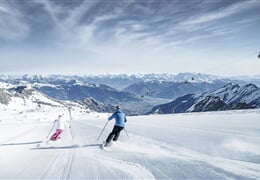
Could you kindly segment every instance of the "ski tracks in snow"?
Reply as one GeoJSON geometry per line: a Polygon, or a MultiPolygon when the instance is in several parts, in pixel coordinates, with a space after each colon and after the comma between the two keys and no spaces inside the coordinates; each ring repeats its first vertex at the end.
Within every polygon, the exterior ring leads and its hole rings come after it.
{"type": "Polygon", "coordinates": [[[70,179],[72,165],[74,160],[75,151],[76,150],[72,148],[71,150],[63,152],[64,151],[59,151],[59,152],[53,159],[49,164],[41,176],[40,179],[51,179],[55,178],[62,179],[70,179]]]}
{"type": "Polygon", "coordinates": [[[112,149],[108,151],[101,150],[99,146],[91,144],[91,140],[87,139],[81,139],[80,132],[71,131],[73,134],[72,139],[72,143],[84,144],[88,144],[90,145],[74,146],[62,146],[62,144],[55,144],[44,147],[34,148],[36,149],[49,150],[52,152],[56,153],[54,157],[47,166],[47,167],[40,177],[42,179],[56,178],[63,179],[72,179],[80,177],[78,174],[85,178],[90,177],[99,177],[103,178],[124,179],[155,179],[151,171],[144,166],[138,163],[133,162],[120,159],[113,157],[110,153],[116,154],[117,152],[112,149]],[[77,168],[81,169],[84,165],[93,171],[79,172],[77,168]],[[101,177],[105,175],[108,177],[101,177]],[[95,166],[91,166],[92,163],[95,166]]]}
{"type": "Polygon", "coordinates": [[[125,180],[125,178],[140,179],[155,179],[155,178],[149,169],[142,165],[141,164],[123,160],[115,159],[117,158],[112,158],[106,155],[98,155],[97,158],[98,161],[108,167],[112,168],[114,169],[109,171],[118,171],[118,170],[127,174],[127,177],[124,177],[125,180]]]}
{"type": "MultiPolygon", "coordinates": [[[[175,179],[189,177],[189,178],[198,179],[201,177],[231,179],[245,178],[260,179],[260,166],[258,163],[246,162],[239,160],[235,160],[228,157],[223,157],[194,150],[190,148],[181,146],[177,144],[159,140],[142,135],[130,134],[131,139],[121,136],[119,141],[111,146],[109,150],[105,151],[101,149],[95,141],[95,132],[99,132],[100,128],[95,127],[81,122],[75,122],[73,128],[70,132],[67,137],[63,137],[61,141],[55,142],[45,146],[28,149],[33,145],[23,143],[17,150],[27,154],[26,158],[33,160],[40,155],[40,159],[33,164],[26,162],[25,166],[21,166],[17,165],[19,173],[15,173],[14,178],[18,177],[23,178],[27,177],[33,171],[33,176],[28,177],[40,179],[76,179],[85,178],[100,179],[104,178],[119,179],[175,179]],[[31,149],[38,150],[32,152],[31,149]],[[207,173],[212,176],[206,176],[207,173]]],[[[31,135],[27,128],[11,137],[4,140],[10,142],[18,139],[18,142],[28,140],[31,135]],[[22,140],[17,136],[22,136],[22,140]]],[[[13,148],[7,144],[6,148],[13,148]]]]}
{"type": "Polygon", "coordinates": [[[46,167],[47,167],[44,171],[40,177],[40,179],[51,179],[55,178],[62,179],[70,179],[71,177],[71,171],[75,157],[76,150],[77,146],[62,146],[55,144],[47,146],[44,147],[34,148],[35,149],[50,151],[49,153],[51,153],[51,156],[55,156],[49,162],[46,167]]]}
{"type": "MultiPolygon", "coordinates": [[[[177,145],[167,143],[148,138],[141,136],[131,135],[132,141],[136,142],[131,142],[127,144],[128,146],[127,148],[123,148],[119,147],[118,149],[124,151],[140,153],[153,158],[171,158],[174,160],[186,162],[190,162],[190,164],[197,163],[203,164],[211,167],[215,174],[219,174],[220,177],[225,178],[245,178],[260,179],[260,164],[251,162],[249,162],[216,156],[196,151],[177,145]]],[[[169,176],[165,173],[160,169],[154,166],[160,173],[161,173],[165,176],[169,176]]],[[[125,143],[121,143],[122,147],[124,147],[125,143]]]]}
{"type": "Polygon", "coordinates": [[[89,126],[93,131],[98,132],[99,127],[96,127],[91,124],[84,123],[78,122],[81,126],[75,134],[76,140],[79,144],[87,144],[89,145],[78,146],[83,148],[77,149],[77,156],[79,155],[86,159],[84,163],[92,162],[98,168],[90,167],[93,171],[91,173],[88,177],[92,176],[96,178],[98,177],[102,178],[111,179],[109,178],[116,179],[155,179],[155,178],[149,169],[139,163],[123,160],[117,157],[116,158],[117,151],[114,151],[114,149],[102,150],[99,145],[92,143],[96,136],[91,135],[87,134],[87,138],[82,138],[86,132],[87,127],[85,129],[81,129],[82,125],[89,126]],[[107,175],[107,177],[102,177],[103,175],[107,175]]]}
{"type": "MultiPolygon", "coordinates": [[[[173,173],[168,170],[163,169],[158,165],[150,162],[163,161],[168,158],[166,165],[172,165],[174,162],[177,170],[179,168],[176,162],[182,162],[185,168],[182,173],[175,170],[176,176],[182,177],[184,171],[190,172],[189,168],[185,167],[196,168],[192,171],[199,173],[199,168],[195,167],[196,166],[207,167],[207,171],[212,173],[214,175],[208,178],[216,177],[221,178],[236,178],[241,177],[260,178],[259,170],[260,166],[259,164],[253,164],[250,162],[245,162],[237,160],[233,160],[228,158],[216,156],[197,151],[171,143],[168,143],[145,137],[131,134],[131,140],[122,139],[122,140],[113,145],[108,151],[103,151],[99,147],[97,151],[96,146],[77,149],[77,156],[85,155],[86,161],[91,160],[96,163],[95,165],[100,168],[109,167],[108,172],[109,170],[108,177],[139,179],[155,179],[159,177],[170,178],[174,178],[173,173]],[[146,163],[142,162],[142,158],[146,159],[146,163]]],[[[72,147],[71,155],[67,155],[67,165],[64,169],[62,178],[65,179],[72,177],[72,178],[76,175],[70,173],[72,168],[75,154],[74,153],[75,149],[72,147]]],[[[76,141],[80,144],[86,143],[86,140],[78,139],[78,135],[75,135],[76,141]]],[[[102,175],[102,169],[97,169],[94,175],[98,176],[99,171],[102,175]]],[[[199,178],[200,176],[195,173],[193,178],[199,178]]],[[[88,145],[93,141],[87,140],[88,145]]],[[[80,136],[82,132],[77,132],[80,136]]]]}

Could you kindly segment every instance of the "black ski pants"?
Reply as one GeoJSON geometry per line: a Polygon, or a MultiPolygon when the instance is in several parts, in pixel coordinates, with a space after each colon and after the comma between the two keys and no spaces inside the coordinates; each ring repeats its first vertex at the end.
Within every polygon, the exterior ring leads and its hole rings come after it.
{"type": "Polygon", "coordinates": [[[113,141],[117,141],[118,138],[120,134],[120,131],[124,129],[124,127],[116,126],[115,125],[112,131],[107,138],[106,141],[107,144],[111,142],[110,141],[112,140],[113,137],[113,141]]]}

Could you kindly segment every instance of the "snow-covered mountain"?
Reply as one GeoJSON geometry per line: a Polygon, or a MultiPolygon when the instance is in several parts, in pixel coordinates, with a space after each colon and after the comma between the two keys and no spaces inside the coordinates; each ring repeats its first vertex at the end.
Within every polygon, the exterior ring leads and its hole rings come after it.
{"type": "Polygon", "coordinates": [[[204,93],[200,98],[205,99],[202,97],[215,96],[213,97],[218,97],[226,103],[232,106],[238,103],[238,102],[242,103],[246,103],[254,107],[258,107],[260,104],[260,88],[253,84],[249,84],[242,86],[235,84],[230,83],[221,88],[213,91],[212,92],[204,93]]]}
{"type": "MultiPolygon", "coordinates": [[[[124,74],[114,75],[105,74],[105,75],[74,76],[54,75],[42,76],[44,75],[24,75],[20,76],[6,75],[0,75],[0,85],[7,88],[11,86],[30,86],[48,96],[59,100],[82,101],[87,98],[91,98],[105,106],[107,110],[110,109],[109,104],[115,105],[120,104],[124,106],[126,111],[130,114],[143,114],[156,105],[171,101],[173,99],[189,94],[194,94],[199,95],[202,93],[217,89],[230,82],[242,85],[246,84],[246,81],[241,81],[237,78],[236,80],[198,73],[181,73],[176,75],[168,74],[144,74],[128,75],[124,74]]],[[[104,109],[96,106],[96,110],[104,109]]]]}
{"type": "Polygon", "coordinates": [[[221,87],[227,83],[226,81],[216,80],[215,80],[211,82],[198,81],[196,82],[192,80],[188,81],[173,82],[171,81],[161,81],[153,80],[155,81],[150,81],[140,82],[132,85],[124,89],[124,90],[129,92],[134,93],[142,97],[146,96],[158,98],[173,99],[190,93],[195,94],[200,94],[204,92],[210,91],[221,87]]]}
{"type": "Polygon", "coordinates": [[[86,112],[94,111],[95,112],[113,112],[114,106],[101,103],[92,98],[86,98],[81,101],[70,101],[58,100],[38,91],[31,86],[9,85],[7,88],[0,87],[0,106],[6,110],[17,111],[21,113],[28,111],[35,111],[47,109],[54,107],[59,107],[62,109],[69,109],[78,108],[86,112]]]}
{"type": "Polygon", "coordinates": [[[215,80],[219,80],[227,82],[239,83],[239,84],[247,82],[254,80],[260,79],[259,76],[255,76],[231,77],[222,77],[205,74],[199,73],[180,73],[176,75],[172,74],[156,74],[135,74],[131,75],[123,74],[119,74],[115,75],[111,74],[95,75],[27,75],[29,74],[23,75],[0,75],[0,82],[8,82],[12,84],[15,84],[23,82],[27,82],[31,84],[36,83],[46,83],[58,85],[63,85],[68,83],[71,81],[76,81],[82,84],[86,83],[99,84],[104,84],[120,90],[125,88],[133,84],[141,82],[152,81],[156,81],[179,82],[204,82],[211,83],[215,81],[215,80]]]}
{"type": "Polygon", "coordinates": [[[60,102],[57,100],[49,97],[37,91],[31,87],[29,86],[13,86],[13,87],[6,89],[2,89],[3,95],[5,95],[5,97],[8,97],[8,101],[5,103],[1,103],[10,106],[14,105],[15,106],[17,107],[22,106],[31,107],[36,106],[34,107],[39,107],[43,105],[53,106],[54,107],[63,105],[61,101],[60,102]]]}
{"type": "Polygon", "coordinates": [[[170,113],[191,112],[214,111],[224,110],[239,109],[243,109],[256,108],[260,107],[260,88],[253,84],[249,84],[242,86],[235,84],[229,83],[221,88],[208,92],[206,92],[200,95],[189,94],[178,98],[173,101],[172,102],[156,106],[148,113],[170,113]]]}
{"type": "Polygon", "coordinates": [[[92,84],[90,83],[82,85],[83,84],[72,83],[74,84],[63,85],[59,85],[55,86],[51,85],[38,85],[33,87],[36,88],[36,89],[45,94],[46,94],[51,97],[62,100],[83,100],[86,98],[94,98],[94,99],[103,103],[112,104],[116,104],[124,102],[139,102],[143,100],[139,97],[131,93],[118,90],[102,84],[92,84]]]}
{"type": "Polygon", "coordinates": [[[214,81],[214,80],[221,79],[220,77],[205,74],[197,73],[182,73],[176,74],[178,75],[163,73],[165,74],[157,74],[153,73],[151,74],[135,74],[131,75],[123,74],[113,75],[109,74],[93,76],[84,76],[84,77],[88,82],[95,83],[100,83],[110,85],[108,86],[114,87],[120,89],[126,88],[131,85],[136,84],[143,82],[159,81],[160,82],[183,82],[187,81],[198,82],[206,82],[210,83],[214,81]]]}
{"type": "MultiPolygon", "coordinates": [[[[129,92],[134,93],[142,97],[146,96],[158,98],[173,99],[180,97],[187,94],[199,94],[210,91],[214,90],[223,86],[228,83],[231,83],[243,85],[251,83],[251,80],[258,81],[252,77],[245,78],[241,79],[233,77],[234,78],[227,78],[198,73],[180,73],[173,76],[163,76],[169,78],[155,79],[152,80],[152,78],[135,83],[125,88],[124,90],[129,92]]],[[[259,81],[260,83],[260,78],[259,81]]]]}
{"type": "Polygon", "coordinates": [[[105,104],[98,101],[92,98],[85,98],[85,99],[81,101],[77,101],[78,103],[84,107],[89,108],[91,110],[92,110],[96,112],[107,112],[111,113],[115,111],[115,106],[109,104],[105,104]]]}
{"type": "Polygon", "coordinates": [[[94,83],[88,82],[88,77],[72,76],[66,76],[56,75],[44,76],[36,75],[32,76],[28,75],[24,75],[20,77],[13,76],[15,77],[9,76],[0,76],[0,80],[5,83],[16,85],[29,85],[33,87],[39,91],[53,98],[61,100],[83,100],[86,98],[92,98],[103,103],[112,104],[116,104],[120,102],[137,102],[143,99],[131,93],[118,90],[107,85],[98,83],[94,83]]]}

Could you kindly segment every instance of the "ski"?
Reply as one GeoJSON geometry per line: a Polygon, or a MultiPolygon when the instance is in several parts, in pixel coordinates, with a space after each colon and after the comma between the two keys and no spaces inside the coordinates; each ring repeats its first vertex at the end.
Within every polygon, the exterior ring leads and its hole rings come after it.
{"type": "Polygon", "coordinates": [[[40,147],[44,145],[49,145],[50,140],[45,140],[47,141],[42,141],[42,142],[37,144],[36,147],[40,147]]]}
{"type": "Polygon", "coordinates": [[[111,142],[107,144],[105,140],[101,145],[101,148],[105,150],[110,149],[113,143],[111,142]]]}
{"type": "Polygon", "coordinates": [[[108,145],[105,141],[100,145],[101,149],[106,150],[110,149],[113,144],[111,141],[108,145]]]}
{"type": "Polygon", "coordinates": [[[41,141],[43,142],[37,144],[36,146],[38,147],[45,146],[53,145],[53,143],[56,144],[54,143],[60,140],[60,138],[56,140],[50,140],[50,139],[45,141],[41,141]]]}
{"type": "Polygon", "coordinates": [[[101,149],[105,150],[107,147],[107,145],[105,141],[100,145],[101,149]]]}

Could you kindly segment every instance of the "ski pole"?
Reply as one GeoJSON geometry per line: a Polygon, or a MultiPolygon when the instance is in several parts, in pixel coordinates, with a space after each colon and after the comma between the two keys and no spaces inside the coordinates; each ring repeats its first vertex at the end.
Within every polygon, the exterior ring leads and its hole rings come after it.
{"type": "Polygon", "coordinates": [[[107,121],[104,127],[98,137],[97,140],[98,141],[103,132],[109,121],[107,121]]]}
{"type": "Polygon", "coordinates": [[[129,140],[129,136],[126,130],[126,128],[124,128],[124,130],[129,140]]]}
{"type": "Polygon", "coordinates": [[[53,129],[55,125],[55,123],[54,123],[46,138],[48,139],[49,136],[53,129]]]}
{"type": "Polygon", "coordinates": [[[70,133],[73,141],[74,143],[74,138],[75,140],[71,126],[70,124],[69,127],[70,133]]]}

